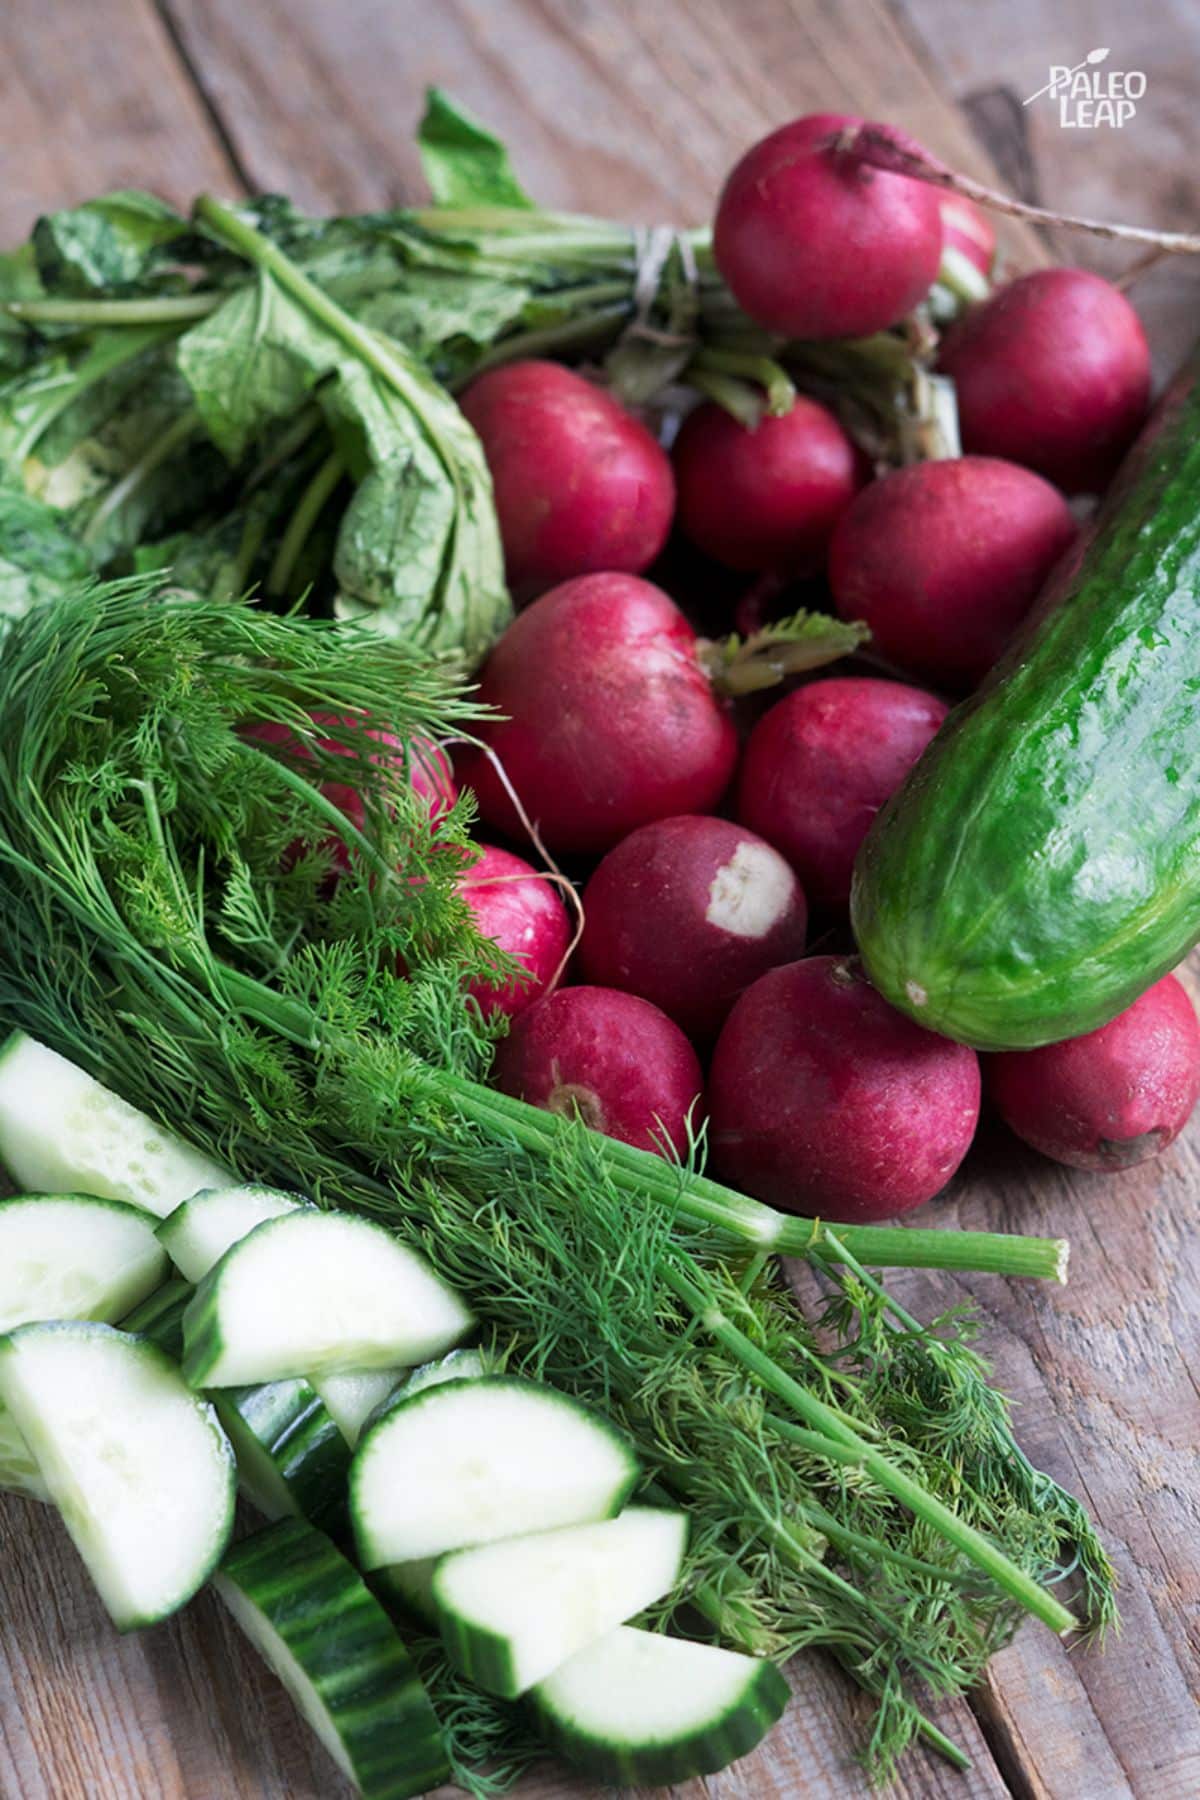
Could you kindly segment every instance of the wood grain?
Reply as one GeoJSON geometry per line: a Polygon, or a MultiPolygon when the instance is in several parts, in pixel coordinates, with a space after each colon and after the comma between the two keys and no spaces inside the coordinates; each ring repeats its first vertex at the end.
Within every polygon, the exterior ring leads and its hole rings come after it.
{"type": "MultiPolygon", "coordinates": [[[[149,185],[180,202],[199,189],[280,188],[312,208],[384,205],[421,192],[411,137],[426,82],[447,86],[503,134],[542,202],[650,221],[703,219],[726,167],[765,128],[806,109],[854,110],[899,121],[960,167],[988,177],[990,155],[1019,188],[1050,202],[1169,226],[1196,220],[1200,187],[1194,75],[1200,20],[1182,0],[1140,10],[1072,0],[1050,20],[1029,0],[965,8],[948,0],[654,0],[236,0],[89,0],[85,8],[9,0],[0,89],[5,181],[0,186],[0,237],[23,235],[37,211],[122,182],[149,185]],[[1051,61],[1073,61],[1099,41],[1114,44],[1114,62],[1148,71],[1148,99],[1124,137],[1064,133],[1019,105],[1051,61]]],[[[1061,1233],[1075,1240],[1072,1286],[1064,1291],[912,1274],[894,1285],[922,1316],[973,1297],[988,1317],[983,1343],[1018,1408],[1018,1432],[1032,1458],[1083,1497],[1108,1533],[1122,1577],[1126,1632],[1104,1652],[1066,1651],[1033,1626],[996,1660],[973,1712],[960,1702],[935,1716],[977,1759],[966,1780],[919,1751],[908,1758],[893,1792],[900,1799],[1192,1800],[1200,1790],[1200,1518],[1198,1514],[1200,1129],[1165,1158],[1116,1183],[1066,1174],[991,1138],[938,1210],[945,1223],[1061,1233]]],[[[346,1789],[269,1674],[206,1595],[168,1626],[122,1639],[113,1634],[56,1519],[43,1508],[0,1499],[0,1794],[24,1800],[251,1800],[336,1800],[346,1789]]],[[[690,1800],[865,1800],[869,1790],[852,1763],[867,1703],[826,1659],[803,1657],[791,1667],[797,1698],[769,1747],[722,1776],[678,1790],[690,1800]]],[[[1195,312],[1197,271],[1174,262],[1137,290],[1166,356],[1195,312]]],[[[550,1768],[523,1784],[526,1800],[587,1794],[550,1768]]],[[[1035,234],[1005,227],[1006,252],[1020,266],[1044,254],[1035,234]]],[[[1103,268],[1107,252],[1074,238],[1060,251],[1103,268]]]]}

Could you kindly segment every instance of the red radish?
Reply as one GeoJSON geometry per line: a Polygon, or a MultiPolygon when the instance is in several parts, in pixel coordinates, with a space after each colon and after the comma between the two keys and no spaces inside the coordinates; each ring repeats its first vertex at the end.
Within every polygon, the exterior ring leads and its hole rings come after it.
{"type": "Polygon", "coordinates": [[[918,675],[955,691],[973,688],[994,663],[1034,601],[1050,569],[1077,533],[1063,496],[1040,477],[1018,465],[970,455],[960,459],[919,463],[889,475],[867,487],[840,521],[831,546],[829,574],[838,612],[844,619],[865,621],[880,654],[918,675]]]}
{"type": "MultiPolygon", "coordinates": [[[[439,745],[425,739],[413,739],[408,754],[408,782],[413,792],[426,801],[430,817],[435,821],[449,811],[458,796],[449,758],[439,745]]],[[[242,735],[284,751],[292,761],[314,762],[318,750],[333,756],[352,756],[356,753],[349,744],[332,737],[317,738],[314,745],[296,734],[290,727],[279,722],[259,721],[242,727],[242,735]]],[[[367,739],[381,748],[368,754],[375,765],[403,771],[406,759],[403,740],[378,727],[364,726],[360,719],[315,712],[311,717],[315,727],[338,728],[367,739]]],[[[350,784],[326,780],[319,782],[319,791],[343,813],[353,827],[362,831],[365,819],[364,796],[350,784]]],[[[332,833],[321,842],[338,870],[349,864],[349,847],[343,839],[332,833]]],[[[287,862],[294,862],[305,846],[298,840],[288,855],[287,862]]]]}
{"type": "Polygon", "coordinates": [[[1130,303],[1109,282],[1081,269],[1057,268],[1033,272],[1000,289],[990,300],[970,310],[948,335],[941,351],[941,367],[955,381],[964,448],[968,451],[1008,458],[1040,472],[1069,493],[1098,491],[1108,479],[1145,418],[1150,396],[1150,357],[1144,331],[1130,303]]]}
{"type": "Polygon", "coordinates": [[[853,961],[817,956],[779,968],[761,977],[735,1005],[717,1042],[710,1073],[710,1140],[715,1165],[726,1181],[787,1210],[850,1223],[884,1219],[920,1205],[944,1187],[970,1146],[980,1111],[979,1063],[974,1051],[925,1030],[887,1005],[853,961]]]}
{"type": "Polygon", "coordinates": [[[993,1055],[985,1061],[988,1094],[1011,1129],[1029,1145],[1061,1163],[1084,1169],[1115,1170],[1128,1167],[1154,1156],[1177,1137],[1200,1098],[1200,1029],[1191,1000],[1175,977],[1167,975],[1104,1027],[1077,1038],[1031,1050],[993,1055]]]}
{"type": "Polygon", "coordinates": [[[603,570],[642,572],[658,556],[669,532],[674,506],[674,483],[669,459],[653,435],[608,393],[557,363],[524,360],[486,372],[469,385],[459,403],[481,440],[492,478],[509,582],[520,597],[580,574],[603,570]]]}
{"type": "Polygon", "coordinates": [[[939,200],[943,231],[943,257],[948,252],[954,252],[984,276],[990,275],[995,260],[996,244],[995,231],[986,213],[968,197],[941,190],[939,200]]]}
{"type": "MultiPolygon", "coordinates": [[[[550,591],[521,613],[496,645],[483,671],[479,698],[505,716],[480,733],[502,761],[508,777],[549,847],[568,852],[603,852],[642,823],[680,813],[709,811],[720,800],[732,773],[738,747],[729,709],[715,696],[698,660],[696,635],[678,608],[661,590],[631,575],[604,573],[576,579],[550,591]]],[[[525,830],[494,766],[478,752],[463,773],[474,787],[482,816],[492,826],[517,837],[525,830]]]]}
{"type": "Polygon", "coordinates": [[[565,957],[572,933],[567,912],[557,886],[523,859],[500,847],[483,845],[478,858],[464,874],[459,884],[482,936],[491,940],[529,969],[529,979],[515,979],[499,988],[480,981],[469,988],[486,1017],[498,1011],[514,1017],[537,999],[539,990],[554,977],[565,957]]]}
{"type": "Polygon", "coordinates": [[[701,404],[686,419],[673,450],[678,496],[679,523],[690,539],[707,555],[735,570],[802,573],[821,563],[834,526],[867,475],[864,462],[836,419],[818,403],[801,397],[783,417],[766,416],[750,431],[716,403],[701,404]]]}
{"type": "Polygon", "coordinates": [[[809,900],[838,906],[848,900],[855,855],[877,811],[899,786],[945,718],[948,707],[931,693],[899,683],[867,677],[839,677],[813,682],[778,701],[757,723],[747,743],[738,788],[737,817],[783,853],[799,876],[809,900]]]}
{"type": "Polygon", "coordinates": [[[803,954],[807,912],[803,891],[786,861],[757,835],[724,819],[688,815],[655,822],[636,830],[603,859],[584,890],[585,927],[580,946],[581,969],[586,980],[634,993],[658,1006],[697,1041],[713,1037],[737,996],[766,970],[803,954]]]}
{"type": "Polygon", "coordinates": [[[550,1111],[568,1115],[578,1113],[590,1128],[644,1149],[659,1150],[665,1137],[680,1155],[688,1150],[688,1114],[697,1128],[702,1121],[703,1074],[697,1056],[680,1029],[657,1008],[632,995],[594,986],[561,988],[520,1015],[498,1048],[494,1077],[501,1090],[550,1111]]]}
{"type": "Polygon", "coordinates": [[[838,114],[816,114],[799,119],[762,139],[735,165],[720,196],[712,243],[717,267],[741,306],[762,326],[791,338],[820,339],[865,336],[891,326],[925,297],[937,275],[942,245],[941,211],[936,189],[908,177],[877,171],[835,148],[838,135],[863,121],[838,114]]]}

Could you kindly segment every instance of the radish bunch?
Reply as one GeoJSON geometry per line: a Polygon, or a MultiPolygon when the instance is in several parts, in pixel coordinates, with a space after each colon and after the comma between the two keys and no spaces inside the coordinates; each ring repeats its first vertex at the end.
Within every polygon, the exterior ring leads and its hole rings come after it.
{"type": "MultiPolygon", "coordinates": [[[[478,673],[489,720],[455,763],[490,836],[460,884],[480,931],[523,966],[518,980],[475,984],[464,1002],[508,1021],[493,1071],[502,1090],[639,1147],[685,1156],[704,1121],[717,1174],[774,1204],[835,1220],[879,1220],[927,1202],[953,1175],[972,1142],[984,1090],[1018,1135],[1053,1157],[1095,1168],[1128,1165],[1171,1141],[1200,1093],[1200,1029],[1184,992],[1169,979],[1090,1039],[990,1060],[917,1027],[873,991],[852,954],[805,955],[808,935],[849,950],[845,913],[856,855],[872,820],[918,763],[953,700],[972,691],[1006,653],[1078,528],[1064,495],[1098,492],[1145,416],[1150,378],[1145,338],[1128,301],[1101,279],[1074,269],[1045,270],[996,286],[996,234],[973,202],[868,160],[861,134],[910,159],[920,148],[896,132],[828,114],[794,121],[750,149],[728,178],[717,205],[712,256],[762,349],[697,360],[696,387],[668,454],[651,418],[636,417],[593,369],[517,360],[477,376],[460,398],[490,467],[510,586],[522,609],[478,673]],[[912,339],[911,313],[929,302],[917,334],[956,389],[964,455],[883,467],[855,395],[838,388],[836,339],[869,338],[867,360],[912,339]],[[799,581],[806,603],[870,628],[872,662],[837,675],[803,675],[779,693],[736,704],[722,685],[712,623],[769,619],[799,581]],[[763,382],[759,403],[734,405],[723,369],[763,382]],[[578,932],[566,907],[568,876],[582,897],[578,932]],[[933,324],[957,306],[961,315],[938,344],[933,324]]],[[[444,754],[431,749],[409,771],[435,812],[455,796],[444,754]]],[[[324,792],[358,825],[355,803],[327,782],[324,792]]]]}

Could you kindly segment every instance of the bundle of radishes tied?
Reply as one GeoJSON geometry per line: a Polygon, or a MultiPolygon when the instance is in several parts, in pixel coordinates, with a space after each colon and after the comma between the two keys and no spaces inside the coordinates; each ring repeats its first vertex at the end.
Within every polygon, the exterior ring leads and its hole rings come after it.
{"type": "MultiPolygon", "coordinates": [[[[865,1758],[881,1777],[915,1735],[966,1765],[924,1707],[969,1688],[1027,1611],[1057,1631],[1099,1631],[1114,1618],[1111,1568],[1080,1505],[1025,1460],[960,1314],[920,1325],[868,1268],[921,1265],[1064,1278],[1064,1243],[884,1224],[942,1189],[969,1147],[981,1105],[977,1055],[895,1013],[848,955],[804,956],[810,905],[840,948],[852,864],[868,825],[962,695],[988,671],[1075,531],[1063,493],[1095,492],[1139,426],[1149,395],[1145,341],[1128,302],[1095,276],[1057,269],[994,287],[991,228],[962,197],[892,170],[855,120],[802,119],[753,148],[726,183],[713,231],[648,231],[534,208],[496,139],[435,93],[419,133],[432,207],[310,220],[279,198],[197,204],[189,220],[146,194],[122,193],[40,220],[30,243],[0,260],[0,607],[0,1008],[22,1037],[0,1066],[0,1149],[19,1180],[146,1205],[134,1175],[67,1141],[46,1154],[24,1059],[42,1045],[192,1145],[207,1168],[377,1219],[470,1309],[485,1360],[439,1382],[502,1369],[595,1410],[629,1443],[643,1500],[687,1506],[692,1540],[678,1580],[641,1622],[774,1661],[823,1645],[880,1704],[865,1758]],[[808,1258],[817,1311],[795,1299],[771,1253],[808,1258]],[[855,674],[795,680],[844,655],[855,674]]],[[[1122,1020],[1070,1046],[996,1059],[998,1102],[1015,1129],[1068,1162],[1128,1160],[1171,1141],[1197,1098],[1200,1038],[1187,1000],[1167,981],[1122,1020]],[[1157,1059],[1114,1137],[1104,1081],[1157,1059]]],[[[471,1686],[437,1646],[444,1573],[399,1613],[457,1780],[492,1792],[542,1753],[537,1718],[471,1686]]],[[[688,1773],[750,1747],[690,1722],[688,1773]]],[[[25,1483],[64,1499],[65,1452],[25,1483]]],[[[213,1373],[174,1326],[185,1375],[203,1389],[213,1373]]],[[[623,1745],[626,1778],[656,1780],[661,1760],[623,1745]]],[[[421,1791],[353,1761],[364,1792],[421,1791]]],[[[257,1489],[243,1415],[234,1437],[244,1487],[257,1489]]],[[[0,1327],[44,1317],[17,1297],[0,1327]]],[[[223,1592],[248,1578],[235,1550],[223,1592]]]]}

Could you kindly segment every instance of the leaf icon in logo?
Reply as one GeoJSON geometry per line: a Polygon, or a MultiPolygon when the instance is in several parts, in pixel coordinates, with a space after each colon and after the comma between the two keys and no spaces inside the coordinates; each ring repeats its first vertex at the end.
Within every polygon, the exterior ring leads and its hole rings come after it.
{"type": "Polygon", "coordinates": [[[1110,48],[1106,47],[1102,47],[1091,50],[1085,60],[1088,65],[1095,65],[1101,63],[1107,59],[1110,54],[1110,48]]]}

